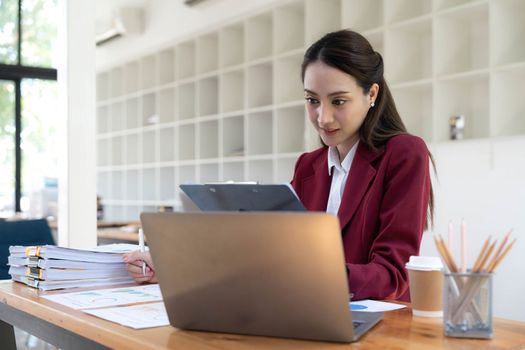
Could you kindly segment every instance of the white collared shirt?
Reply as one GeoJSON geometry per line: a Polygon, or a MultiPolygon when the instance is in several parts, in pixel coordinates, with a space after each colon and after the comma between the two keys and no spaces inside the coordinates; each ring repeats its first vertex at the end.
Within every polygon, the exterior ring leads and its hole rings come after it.
{"type": "Polygon", "coordinates": [[[341,163],[339,159],[339,153],[336,147],[329,147],[328,152],[328,171],[329,175],[332,174],[332,179],[326,212],[335,215],[337,215],[341,202],[350,169],[357,149],[358,140],[348,153],[341,163]]]}

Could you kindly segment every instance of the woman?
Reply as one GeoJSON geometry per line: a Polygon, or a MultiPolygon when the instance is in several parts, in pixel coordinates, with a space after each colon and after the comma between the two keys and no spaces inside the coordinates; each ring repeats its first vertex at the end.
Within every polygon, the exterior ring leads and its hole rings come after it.
{"type": "Polygon", "coordinates": [[[341,224],[344,249],[350,287],[355,299],[391,299],[408,300],[408,277],[404,265],[411,255],[418,255],[422,234],[426,226],[428,207],[431,219],[433,208],[433,202],[429,171],[430,154],[424,142],[419,138],[408,134],[396,109],[394,101],[383,76],[384,67],[381,55],[373,50],[368,41],[358,33],[346,29],[328,34],[312,45],[305,53],[302,70],[307,112],[324,145],[315,151],[301,155],[296,164],[292,185],[307,209],[328,212],[338,216],[341,224]]]}
{"type": "MultiPolygon", "coordinates": [[[[366,39],[354,31],[344,30],[327,34],[306,51],[302,67],[302,77],[308,114],[324,145],[315,151],[301,155],[296,164],[292,185],[307,209],[328,212],[338,216],[341,224],[344,249],[350,287],[356,299],[372,298],[408,300],[408,277],[404,265],[411,255],[417,255],[426,221],[428,207],[431,218],[433,207],[433,201],[429,171],[430,154],[424,142],[419,138],[407,134],[383,76],[383,62],[380,54],[374,51],[366,39]]],[[[139,282],[155,282],[156,278],[149,256],[136,252],[125,256],[130,274],[139,282]],[[150,267],[143,277],[140,266],[143,258],[150,267]]]]}

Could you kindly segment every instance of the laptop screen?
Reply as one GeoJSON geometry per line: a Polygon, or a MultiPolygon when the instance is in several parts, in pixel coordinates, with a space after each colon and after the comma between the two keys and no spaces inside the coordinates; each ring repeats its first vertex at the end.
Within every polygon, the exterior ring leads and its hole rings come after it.
{"type": "Polygon", "coordinates": [[[189,198],[190,197],[197,207],[203,211],[304,211],[306,210],[295,193],[292,187],[288,184],[184,184],[179,186],[189,198]]]}

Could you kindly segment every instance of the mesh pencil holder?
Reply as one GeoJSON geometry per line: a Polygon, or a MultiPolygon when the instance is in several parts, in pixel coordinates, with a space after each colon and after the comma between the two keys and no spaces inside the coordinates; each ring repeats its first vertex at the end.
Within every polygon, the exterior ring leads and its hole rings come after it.
{"type": "Polygon", "coordinates": [[[445,335],[450,337],[473,338],[489,339],[493,338],[492,287],[493,273],[445,273],[444,296],[444,314],[443,319],[445,335]]]}

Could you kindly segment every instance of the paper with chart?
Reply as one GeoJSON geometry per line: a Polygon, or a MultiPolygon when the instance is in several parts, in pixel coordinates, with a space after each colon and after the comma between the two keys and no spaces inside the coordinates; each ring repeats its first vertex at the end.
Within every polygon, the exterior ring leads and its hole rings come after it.
{"type": "Polygon", "coordinates": [[[164,326],[170,325],[165,308],[162,302],[157,303],[152,303],[129,306],[105,308],[104,309],[84,310],[83,311],[89,314],[129,327],[136,329],[164,326]]]}
{"type": "Polygon", "coordinates": [[[158,284],[151,284],[151,285],[95,290],[79,292],[48,295],[42,297],[54,302],[61,304],[74,309],[88,309],[99,308],[148,302],[157,302],[162,301],[161,293],[158,284]]]}
{"type": "Polygon", "coordinates": [[[351,311],[372,312],[380,312],[391,311],[407,307],[401,304],[385,302],[373,300],[362,300],[358,301],[351,301],[350,306],[351,311]]]}

